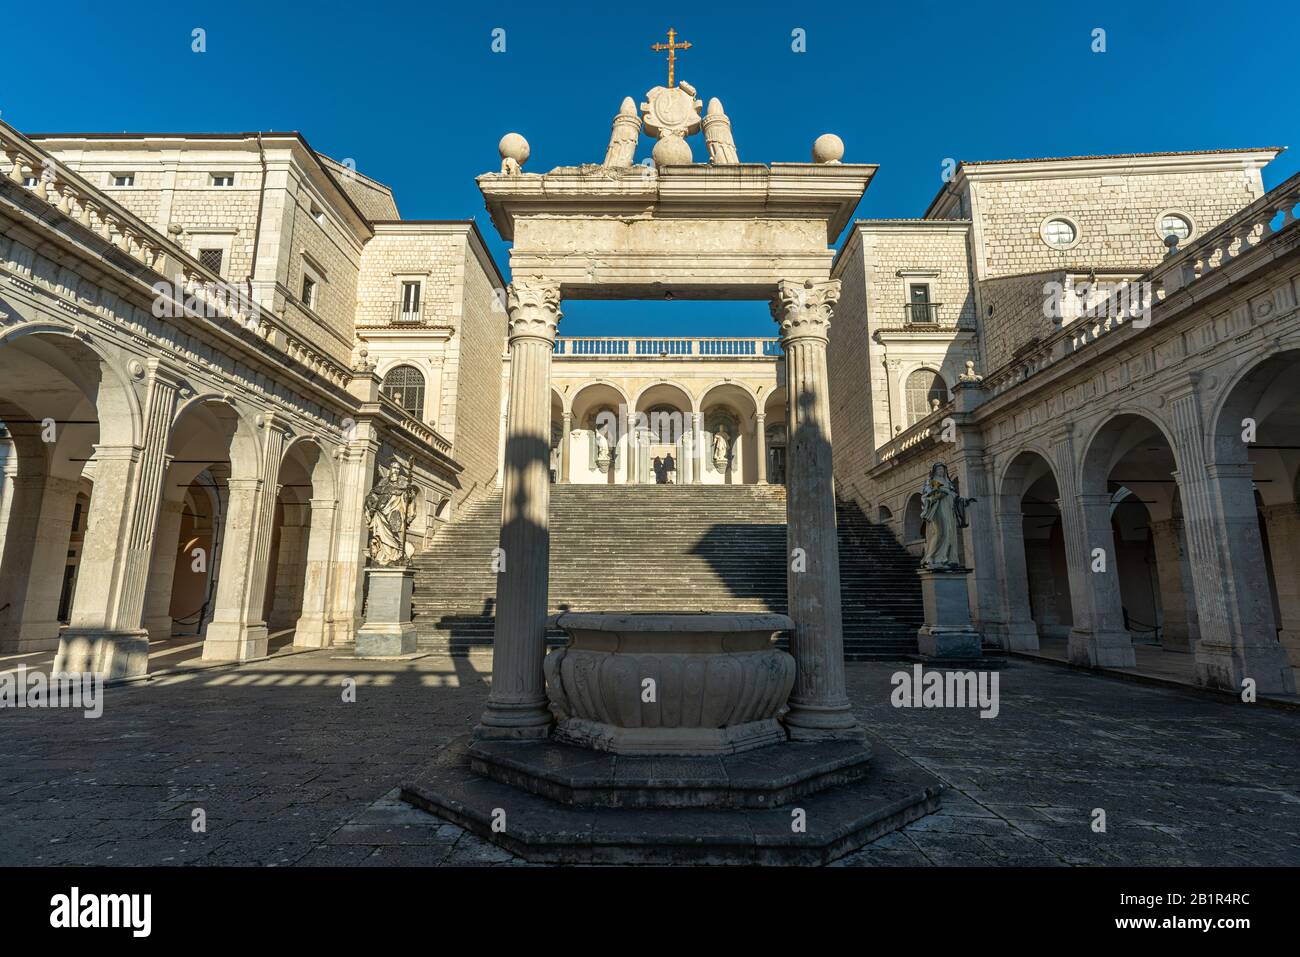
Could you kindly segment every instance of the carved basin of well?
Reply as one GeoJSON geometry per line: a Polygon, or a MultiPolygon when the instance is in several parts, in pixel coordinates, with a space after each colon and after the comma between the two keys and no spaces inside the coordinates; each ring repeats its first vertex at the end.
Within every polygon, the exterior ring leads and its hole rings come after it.
{"type": "Polygon", "coordinates": [[[777,634],[794,626],[785,615],[744,613],[636,614],[572,612],[560,615],[555,621],[569,636],[569,644],[550,653],[545,660],[546,689],[557,718],[556,739],[589,748],[631,754],[710,754],[742,751],[785,740],[785,733],[777,718],[784,709],[795,680],[795,660],[772,644],[777,634]]]}

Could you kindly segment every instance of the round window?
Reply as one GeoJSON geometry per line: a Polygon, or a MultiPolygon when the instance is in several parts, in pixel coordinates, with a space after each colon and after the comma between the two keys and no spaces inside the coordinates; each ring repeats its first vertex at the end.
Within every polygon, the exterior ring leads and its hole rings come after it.
{"type": "Polygon", "coordinates": [[[1076,241],[1078,233],[1074,224],[1067,220],[1060,218],[1055,218],[1046,222],[1042,229],[1042,235],[1044,240],[1048,245],[1062,249],[1070,247],[1076,241]]]}
{"type": "Polygon", "coordinates": [[[1159,225],[1160,234],[1162,238],[1172,235],[1177,237],[1180,241],[1188,238],[1191,233],[1191,225],[1187,217],[1174,213],[1162,215],[1159,225]]]}

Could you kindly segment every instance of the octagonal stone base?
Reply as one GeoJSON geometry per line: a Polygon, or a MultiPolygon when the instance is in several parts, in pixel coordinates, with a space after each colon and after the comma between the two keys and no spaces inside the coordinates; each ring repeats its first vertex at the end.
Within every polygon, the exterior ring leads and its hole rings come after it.
{"type": "Polygon", "coordinates": [[[809,865],[826,864],[938,809],[942,782],[884,746],[872,757],[865,747],[844,742],[778,745],[740,755],[676,758],[613,755],[551,742],[473,742],[465,735],[441,750],[429,766],[401,788],[403,800],[460,826],[526,860],[544,863],[809,865]],[[666,803],[654,806],[636,805],[647,796],[666,803]],[[792,826],[797,817],[805,823],[802,830],[792,826]],[[689,802],[704,799],[707,807],[689,802]]]}

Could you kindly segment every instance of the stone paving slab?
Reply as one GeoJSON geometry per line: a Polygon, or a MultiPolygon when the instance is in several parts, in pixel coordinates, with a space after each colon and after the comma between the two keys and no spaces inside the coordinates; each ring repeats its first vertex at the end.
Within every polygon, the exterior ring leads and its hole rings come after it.
{"type": "MultiPolygon", "coordinates": [[[[472,729],[488,692],[490,655],[455,658],[437,655],[399,663],[334,661],[327,649],[108,688],[103,717],[87,721],[79,711],[0,709],[0,865],[397,865],[516,866],[525,863],[453,825],[416,823],[396,790],[444,744],[472,729]],[[355,702],[344,701],[345,678],[355,682],[355,702]],[[205,812],[205,830],[195,831],[195,810],[205,812]]],[[[877,744],[949,784],[938,812],[835,862],[834,866],[1025,865],[1300,865],[1300,714],[1134,683],[1014,658],[1001,671],[998,717],[981,719],[975,709],[893,708],[891,675],[911,665],[874,662],[848,665],[849,692],[859,718],[875,732],[877,744]],[[1092,830],[1094,809],[1106,811],[1106,832],[1092,830]]]]}

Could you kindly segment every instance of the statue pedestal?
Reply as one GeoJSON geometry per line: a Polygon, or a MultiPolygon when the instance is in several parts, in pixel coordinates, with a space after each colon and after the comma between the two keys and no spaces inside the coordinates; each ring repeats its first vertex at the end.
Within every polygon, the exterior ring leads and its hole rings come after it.
{"type": "Polygon", "coordinates": [[[936,569],[922,568],[917,571],[921,581],[925,623],[918,631],[918,645],[921,656],[936,659],[972,659],[981,657],[981,635],[973,629],[970,616],[967,581],[971,568],[936,569]]]}
{"type": "Polygon", "coordinates": [[[411,620],[414,569],[406,566],[370,567],[365,569],[368,590],[364,625],[357,631],[355,653],[357,657],[386,657],[413,654],[416,649],[416,629],[411,620]]]}

